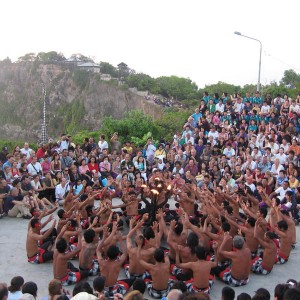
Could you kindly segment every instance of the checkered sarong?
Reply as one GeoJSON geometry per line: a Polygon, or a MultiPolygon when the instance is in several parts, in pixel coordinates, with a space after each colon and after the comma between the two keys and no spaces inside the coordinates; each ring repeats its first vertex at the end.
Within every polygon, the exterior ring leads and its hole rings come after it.
{"type": "Polygon", "coordinates": [[[38,248],[38,252],[35,256],[28,258],[28,262],[32,263],[33,264],[39,264],[44,262],[43,259],[43,255],[46,251],[44,249],[40,248],[38,248]]]}
{"type": "Polygon", "coordinates": [[[268,275],[271,271],[272,270],[267,270],[262,267],[262,263],[263,259],[259,257],[257,257],[252,260],[252,264],[251,268],[252,272],[257,273],[255,274],[268,275]]]}
{"type": "Polygon", "coordinates": [[[276,264],[284,264],[288,261],[289,257],[286,257],[280,253],[279,249],[277,252],[277,260],[276,264]]]}
{"type": "Polygon", "coordinates": [[[114,286],[106,287],[105,286],[104,293],[106,297],[110,297],[114,295],[115,294],[119,293],[120,294],[125,295],[131,286],[132,285],[132,281],[128,279],[124,279],[122,280],[118,280],[114,286]]]}
{"type": "Polygon", "coordinates": [[[92,276],[97,276],[95,275],[99,274],[99,264],[97,259],[94,259],[93,262],[92,266],[89,271],[89,275],[92,276]]]}
{"type": "Polygon", "coordinates": [[[194,279],[192,279],[188,281],[185,282],[188,291],[194,293],[202,292],[206,294],[209,294],[212,287],[214,283],[214,276],[212,275],[211,274],[209,278],[208,287],[206,288],[197,288],[194,284],[194,279]]]}
{"type": "Polygon", "coordinates": [[[153,287],[152,281],[149,279],[145,279],[145,281],[148,291],[149,296],[156,299],[162,299],[160,298],[166,297],[169,292],[173,282],[172,280],[169,280],[167,289],[163,290],[157,290],[154,288],[153,287]]]}
{"type": "Polygon", "coordinates": [[[245,285],[249,282],[249,278],[241,280],[238,280],[232,277],[231,272],[231,268],[227,268],[227,269],[220,273],[219,278],[227,284],[234,287],[237,287],[245,285]]]}
{"type": "Polygon", "coordinates": [[[67,275],[65,276],[67,277],[62,278],[61,281],[62,285],[65,286],[74,284],[80,281],[81,277],[80,272],[75,272],[69,271],[67,275]]]}

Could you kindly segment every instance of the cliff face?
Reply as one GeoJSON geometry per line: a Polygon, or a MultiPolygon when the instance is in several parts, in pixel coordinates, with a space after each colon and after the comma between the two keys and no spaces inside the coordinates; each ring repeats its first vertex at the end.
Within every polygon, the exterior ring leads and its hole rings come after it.
{"type": "Polygon", "coordinates": [[[161,108],[147,101],[123,87],[118,87],[116,82],[107,82],[99,80],[101,75],[62,65],[42,64],[36,62],[0,64],[0,139],[36,141],[40,139],[43,114],[43,93],[42,82],[46,87],[47,132],[49,137],[58,137],[62,131],[73,133],[84,129],[91,130],[98,130],[105,116],[111,116],[117,119],[121,118],[124,112],[135,109],[139,109],[157,119],[161,114],[161,108]]]}

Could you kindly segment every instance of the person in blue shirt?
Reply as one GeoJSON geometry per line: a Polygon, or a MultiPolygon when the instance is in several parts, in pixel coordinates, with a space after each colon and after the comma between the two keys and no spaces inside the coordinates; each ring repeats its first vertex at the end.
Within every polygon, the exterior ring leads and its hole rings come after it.
{"type": "Polygon", "coordinates": [[[204,101],[206,105],[209,101],[210,99],[210,97],[207,91],[206,90],[203,94],[203,98],[202,98],[204,101]]]}
{"type": "Polygon", "coordinates": [[[214,93],[214,99],[213,97],[214,104],[217,104],[219,102],[220,98],[218,93],[214,93]]]}
{"type": "Polygon", "coordinates": [[[199,108],[196,108],[195,110],[195,114],[194,112],[191,116],[196,123],[197,125],[199,120],[202,116],[202,113],[200,113],[199,108]]]}
{"type": "Polygon", "coordinates": [[[73,187],[73,191],[74,195],[78,195],[82,189],[83,187],[83,185],[81,179],[77,179],[76,181],[75,179],[75,183],[73,187]]]}
{"type": "Polygon", "coordinates": [[[249,126],[248,125],[248,130],[250,130],[256,133],[257,133],[258,129],[258,127],[254,119],[252,119],[249,126]]]}
{"type": "Polygon", "coordinates": [[[4,172],[4,168],[7,166],[11,168],[13,163],[15,160],[13,155],[12,154],[8,154],[7,157],[7,161],[3,164],[2,169],[4,172]]]}
{"type": "Polygon", "coordinates": [[[252,105],[252,104],[248,99],[245,103],[243,110],[245,110],[245,111],[247,114],[252,111],[253,106],[252,105]]]}
{"type": "Polygon", "coordinates": [[[252,114],[250,116],[250,122],[253,120],[258,123],[259,122],[261,121],[261,117],[258,115],[256,110],[252,110],[252,114]]]}
{"type": "Polygon", "coordinates": [[[251,104],[253,102],[253,98],[250,96],[250,92],[246,92],[246,95],[243,100],[243,103],[245,103],[249,101],[251,104]]]}
{"type": "Polygon", "coordinates": [[[228,100],[228,93],[227,92],[223,92],[222,97],[221,98],[223,103],[224,103],[225,105],[228,100]]]}
{"type": "Polygon", "coordinates": [[[262,103],[262,99],[259,92],[257,91],[255,94],[255,95],[252,100],[252,103],[257,104],[258,104],[260,107],[262,103]]]}
{"type": "Polygon", "coordinates": [[[286,171],[285,170],[281,170],[280,172],[279,170],[279,174],[276,179],[277,182],[276,185],[277,188],[283,185],[283,183],[288,181],[288,179],[286,175],[286,171]]]}

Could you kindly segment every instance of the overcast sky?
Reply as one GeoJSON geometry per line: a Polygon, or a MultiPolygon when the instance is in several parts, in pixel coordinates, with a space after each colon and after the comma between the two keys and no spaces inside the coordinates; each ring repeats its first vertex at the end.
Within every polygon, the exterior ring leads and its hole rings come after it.
{"type": "Polygon", "coordinates": [[[81,53],[92,58],[97,62],[105,61],[115,65],[123,61],[131,68],[154,77],[174,75],[189,78],[200,87],[220,81],[242,85],[249,83],[256,84],[258,76],[259,43],[233,34],[234,31],[259,39],[263,44],[261,78],[261,83],[265,84],[271,81],[278,81],[282,78],[284,70],[292,68],[300,74],[299,38],[300,20],[299,15],[300,1],[296,0],[235,0],[192,0],[188,1],[178,0],[88,0],[84,1],[74,0],[7,0],[0,3],[1,16],[0,21],[1,42],[0,51],[0,60],[9,57],[13,60],[29,52],[52,51],[62,52],[67,58],[74,53],[81,53]]]}

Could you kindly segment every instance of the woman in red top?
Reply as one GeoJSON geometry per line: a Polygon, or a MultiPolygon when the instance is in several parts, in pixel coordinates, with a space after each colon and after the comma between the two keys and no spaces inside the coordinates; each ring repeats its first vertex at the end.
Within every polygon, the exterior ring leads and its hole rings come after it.
{"type": "Polygon", "coordinates": [[[47,152],[46,145],[41,145],[41,147],[39,147],[36,153],[36,155],[38,159],[39,160],[45,156],[47,152]]]}
{"type": "Polygon", "coordinates": [[[99,169],[98,165],[96,161],[96,157],[92,156],[90,159],[90,161],[88,165],[89,170],[91,173],[92,174],[99,173],[99,169]]]}
{"type": "Polygon", "coordinates": [[[49,156],[46,154],[42,163],[41,164],[43,172],[43,174],[47,174],[45,173],[50,172],[51,168],[51,163],[49,159],[49,156]]]}

